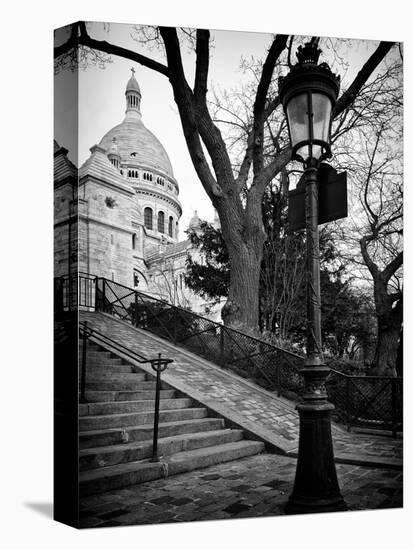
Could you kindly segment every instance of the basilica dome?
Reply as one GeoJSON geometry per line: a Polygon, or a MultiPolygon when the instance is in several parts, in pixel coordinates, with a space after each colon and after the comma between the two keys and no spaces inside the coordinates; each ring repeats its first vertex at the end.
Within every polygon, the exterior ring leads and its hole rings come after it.
{"type": "Polygon", "coordinates": [[[113,137],[115,139],[122,164],[137,165],[150,169],[158,170],[167,174],[168,176],[173,177],[172,165],[164,148],[158,139],[146,128],[141,119],[126,117],[124,121],[110,130],[101,140],[100,145],[108,151],[109,151],[113,144],[113,137]]]}
{"type": "Polygon", "coordinates": [[[174,177],[171,163],[167,154],[164,148],[158,139],[146,127],[143,123],[140,110],[141,94],[139,85],[134,75],[134,71],[132,68],[132,75],[127,84],[125,93],[126,99],[126,115],[124,121],[113,128],[102,138],[99,145],[109,152],[114,143],[116,143],[120,160],[122,166],[141,167],[151,170],[159,171],[172,178],[174,177]]]}

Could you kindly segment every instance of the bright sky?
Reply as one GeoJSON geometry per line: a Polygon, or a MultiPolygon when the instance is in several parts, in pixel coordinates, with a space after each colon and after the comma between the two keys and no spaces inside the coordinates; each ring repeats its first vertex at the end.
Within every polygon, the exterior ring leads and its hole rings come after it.
{"type": "MultiPolygon", "coordinates": [[[[194,170],[185,142],[178,113],[169,81],[161,74],[124,59],[113,56],[113,62],[106,65],[104,69],[92,65],[79,73],[79,166],[88,158],[90,147],[99,142],[105,133],[123,120],[125,108],[125,87],[130,75],[130,68],[134,66],[142,94],[141,110],[144,124],[158,137],[169,155],[176,178],[180,186],[180,198],[183,208],[183,214],[180,223],[181,231],[185,230],[195,208],[202,219],[213,220],[213,208],[194,170]]],[[[212,50],[209,77],[209,89],[215,87],[223,90],[236,87],[246,78],[239,69],[241,56],[262,58],[271,40],[271,34],[229,31],[212,31],[214,46],[212,50]]],[[[68,82],[72,77],[68,71],[63,71],[55,77],[56,92],[55,97],[56,122],[55,133],[57,141],[72,153],[72,159],[76,164],[76,136],[73,104],[64,91],[68,89],[68,82]]],[[[162,54],[155,49],[151,51],[131,38],[132,27],[127,24],[111,24],[107,33],[101,23],[92,23],[87,26],[91,36],[137,51],[163,62],[162,54]]],[[[364,40],[353,42],[349,52],[350,68],[348,78],[358,71],[376,43],[364,40]]],[[[194,53],[184,46],[183,56],[188,82],[193,83],[194,65],[194,53]]]]}

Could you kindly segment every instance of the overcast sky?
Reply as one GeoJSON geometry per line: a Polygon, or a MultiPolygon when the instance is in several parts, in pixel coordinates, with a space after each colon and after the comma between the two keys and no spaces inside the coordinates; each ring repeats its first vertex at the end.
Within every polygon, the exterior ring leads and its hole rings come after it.
{"type": "MultiPolygon", "coordinates": [[[[112,61],[103,68],[92,66],[79,72],[79,162],[80,166],[88,157],[90,147],[99,142],[105,133],[123,120],[125,109],[125,86],[131,74],[130,67],[137,69],[135,75],[140,85],[142,94],[141,109],[144,124],[158,137],[169,155],[176,178],[180,186],[180,200],[184,209],[180,224],[181,230],[185,230],[195,208],[202,219],[213,220],[213,208],[194,170],[184,139],[180,121],[169,81],[165,76],[127,60],[113,56],[112,61]]],[[[246,78],[239,69],[241,56],[263,58],[271,39],[271,34],[228,31],[212,31],[213,45],[211,58],[208,87],[226,89],[237,87],[246,78]]],[[[72,160],[76,162],[76,153],[73,110],[76,98],[64,93],[71,77],[70,71],[61,71],[55,78],[55,105],[56,115],[55,136],[59,144],[69,149],[72,160]]],[[[101,23],[88,24],[88,30],[92,36],[138,51],[164,62],[161,52],[155,50],[149,51],[131,38],[132,27],[128,24],[111,24],[107,32],[101,23]]],[[[359,69],[377,43],[364,40],[354,42],[349,52],[350,67],[347,78],[351,78],[359,69]]],[[[188,81],[193,83],[194,65],[194,54],[184,47],[183,55],[188,81]]]]}

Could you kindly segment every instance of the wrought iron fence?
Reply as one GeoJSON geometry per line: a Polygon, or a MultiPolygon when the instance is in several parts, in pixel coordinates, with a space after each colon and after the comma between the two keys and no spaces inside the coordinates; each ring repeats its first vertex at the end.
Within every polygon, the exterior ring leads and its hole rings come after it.
{"type": "Polygon", "coordinates": [[[332,369],[327,382],[327,389],[329,398],[335,405],[334,415],[336,420],[347,425],[348,429],[353,426],[391,430],[394,436],[403,429],[403,378],[397,377],[362,376],[347,375],[332,369]]]}
{"type": "Polygon", "coordinates": [[[96,277],[85,273],[80,272],[73,275],[68,275],[54,278],[54,304],[55,314],[58,316],[63,313],[69,311],[76,311],[79,309],[95,309],[96,283],[96,277]]]}
{"type": "Polygon", "coordinates": [[[301,378],[299,371],[303,358],[297,355],[225,326],[186,310],[104,278],[98,278],[96,284],[96,308],[131,323],[137,327],[147,330],[240,375],[251,380],[268,389],[283,394],[293,393],[297,396],[301,389],[301,378]]]}
{"type": "MultiPolygon", "coordinates": [[[[83,307],[105,312],[130,323],[135,326],[149,331],[246,378],[271,391],[292,399],[298,399],[302,389],[302,378],[299,371],[303,364],[303,357],[183,309],[105,278],[80,274],[78,284],[79,304],[83,307]]],[[[335,406],[335,420],[348,426],[371,427],[392,430],[393,434],[403,429],[403,379],[394,377],[353,376],[332,369],[327,382],[329,398],[335,406]]]]}

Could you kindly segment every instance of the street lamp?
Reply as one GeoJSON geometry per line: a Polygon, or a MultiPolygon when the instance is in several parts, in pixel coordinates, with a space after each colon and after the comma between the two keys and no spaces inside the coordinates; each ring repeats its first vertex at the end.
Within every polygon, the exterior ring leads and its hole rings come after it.
{"type": "Polygon", "coordinates": [[[297,62],[288,75],[279,79],[279,95],[287,118],[293,158],[304,165],[307,262],[307,340],[306,359],[301,372],[304,378],[303,400],[297,407],[300,419],[299,447],[295,481],[293,490],[286,507],[286,514],[338,511],[347,509],[339,487],[335,466],[331,432],[331,414],[334,407],[327,399],[326,380],[330,370],[324,363],[321,345],[321,317],[318,215],[318,169],[321,161],[331,156],[330,138],[332,114],[339,90],[339,77],[335,76],[326,63],[317,64],[321,52],[315,39],[298,48],[297,62]]]}

